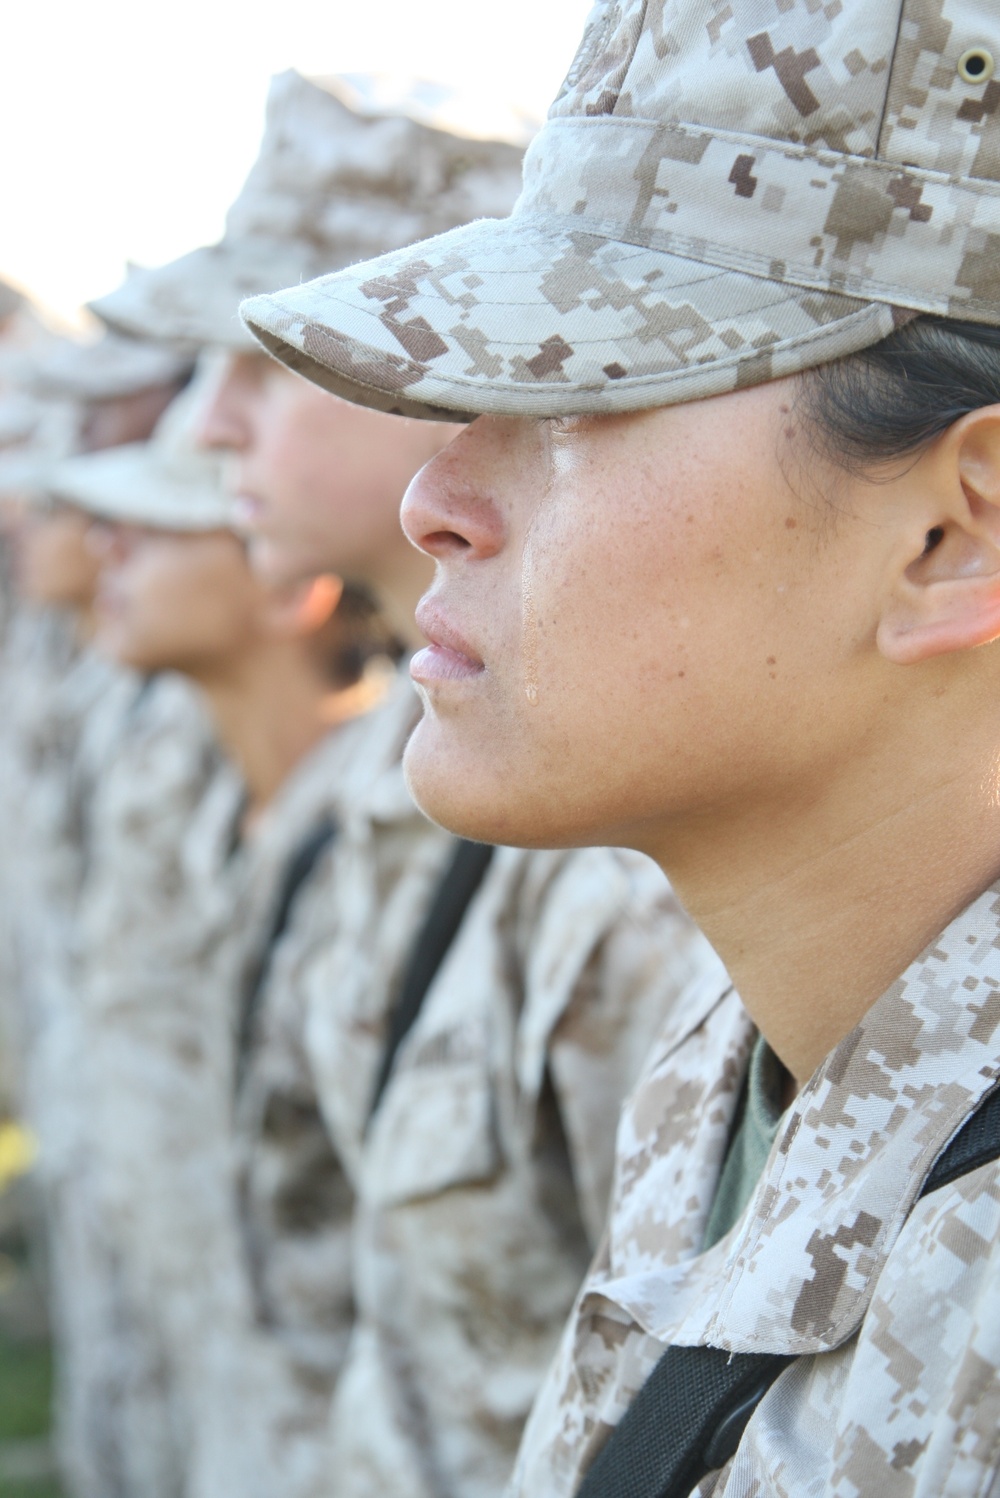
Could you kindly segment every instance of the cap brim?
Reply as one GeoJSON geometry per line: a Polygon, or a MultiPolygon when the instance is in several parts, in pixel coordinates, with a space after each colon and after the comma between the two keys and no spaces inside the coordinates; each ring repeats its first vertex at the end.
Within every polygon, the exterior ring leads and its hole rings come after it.
{"type": "MultiPolygon", "coordinates": [[[[193,349],[208,345],[241,351],[257,348],[239,318],[240,301],[302,273],[301,256],[290,254],[287,246],[262,240],[248,240],[197,249],[161,267],[135,270],[120,287],[87,305],[111,329],[129,336],[193,349]]],[[[315,269],[314,259],[306,271],[315,269]]]]}
{"type": "Polygon", "coordinates": [[[784,284],[567,227],[559,222],[517,215],[505,220],[482,220],[375,260],[245,302],[239,311],[248,328],[276,358],[321,386],[353,402],[405,415],[465,421],[481,414],[539,417],[627,412],[704,398],[797,372],[864,348],[893,331],[893,307],[784,284]]]}
{"type": "Polygon", "coordinates": [[[229,507],[222,489],[209,482],[200,483],[176,477],[146,444],[130,444],[116,448],[70,458],[55,466],[48,476],[47,490],[55,497],[101,518],[169,530],[199,532],[229,528],[232,522],[229,507]]]}

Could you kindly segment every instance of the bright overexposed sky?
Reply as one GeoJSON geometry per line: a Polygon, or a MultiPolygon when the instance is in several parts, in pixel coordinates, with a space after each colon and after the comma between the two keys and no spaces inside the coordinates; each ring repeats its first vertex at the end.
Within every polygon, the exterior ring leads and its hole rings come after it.
{"type": "Polygon", "coordinates": [[[126,261],[157,264],[220,235],[223,216],[257,152],[269,75],[293,65],[308,74],[369,73],[455,84],[499,117],[504,109],[541,119],[572,58],[591,3],[586,0],[317,0],[160,0],[35,0],[6,8],[0,52],[0,273],[35,293],[47,305],[65,316],[121,279],[126,261]]]}

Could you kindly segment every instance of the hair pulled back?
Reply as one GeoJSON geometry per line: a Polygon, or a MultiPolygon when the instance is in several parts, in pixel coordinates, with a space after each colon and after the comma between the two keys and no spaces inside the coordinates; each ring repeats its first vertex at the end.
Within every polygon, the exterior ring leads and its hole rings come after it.
{"type": "Polygon", "coordinates": [[[803,377],[804,413],[825,457],[848,470],[859,470],[916,455],[955,422],[974,410],[1000,402],[1000,327],[918,315],[883,340],[858,353],[807,372],[803,377]]]}
{"type": "Polygon", "coordinates": [[[359,585],[347,584],[332,618],[310,639],[319,665],[333,687],[344,690],[358,682],[371,662],[383,659],[395,664],[403,657],[406,648],[370,594],[359,585]]]}

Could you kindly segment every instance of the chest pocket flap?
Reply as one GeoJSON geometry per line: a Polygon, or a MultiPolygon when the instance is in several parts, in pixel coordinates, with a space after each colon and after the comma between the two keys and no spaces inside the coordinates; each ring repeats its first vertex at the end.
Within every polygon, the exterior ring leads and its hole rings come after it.
{"type": "Polygon", "coordinates": [[[401,1050],[391,1079],[373,1121],[367,1149],[366,1193],[387,1204],[426,1197],[460,1186],[485,1183],[497,1174],[501,1162],[487,1024],[483,1020],[470,1018],[426,1034],[419,1025],[401,1050]]]}

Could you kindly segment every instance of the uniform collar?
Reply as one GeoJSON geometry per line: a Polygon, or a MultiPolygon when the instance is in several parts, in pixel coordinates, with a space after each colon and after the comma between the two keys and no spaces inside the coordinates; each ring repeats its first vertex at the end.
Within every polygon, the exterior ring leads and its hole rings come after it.
{"type": "MultiPolygon", "coordinates": [[[[849,1338],[863,1319],[880,1271],[935,1160],[1000,1074],[1000,885],[978,897],[874,1004],[860,1023],[824,1061],[786,1114],[763,1176],[740,1221],[713,1249],[650,1268],[649,1256],[638,1271],[605,1280],[599,1293],[660,1341],[685,1345],[711,1344],[737,1351],[812,1353],[834,1348],[849,1338]]],[[[746,1036],[729,1004],[719,1004],[706,1023],[731,1029],[723,1049],[746,1048],[746,1036]]],[[[698,1038],[689,1026],[675,1041],[679,1053],[698,1038]]]]}

